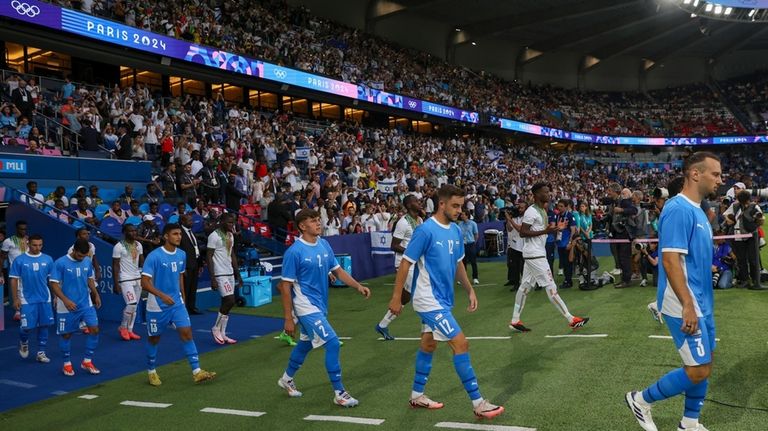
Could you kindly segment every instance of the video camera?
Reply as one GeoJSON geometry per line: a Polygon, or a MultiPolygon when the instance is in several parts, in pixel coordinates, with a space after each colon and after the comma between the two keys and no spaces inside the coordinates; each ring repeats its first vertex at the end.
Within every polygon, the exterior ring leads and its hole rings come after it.
{"type": "Polygon", "coordinates": [[[658,187],[653,190],[652,195],[654,199],[668,199],[669,197],[669,192],[667,188],[659,187],[658,187]]]}
{"type": "Polygon", "coordinates": [[[517,206],[508,206],[510,207],[505,207],[500,209],[499,212],[499,219],[505,218],[507,214],[508,215],[513,218],[517,218],[522,216],[522,214],[520,210],[517,206]]]}
{"type": "Polygon", "coordinates": [[[763,199],[768,199],[768,188],[754,188],[752,189],[745,189],[754,197],[759,197],[763,199]]]}

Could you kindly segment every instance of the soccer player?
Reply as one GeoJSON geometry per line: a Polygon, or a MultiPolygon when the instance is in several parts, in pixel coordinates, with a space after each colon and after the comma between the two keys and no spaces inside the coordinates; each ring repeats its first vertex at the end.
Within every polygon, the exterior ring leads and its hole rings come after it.
{"type": "Polygon", "coordinates": [[[147,305],[147,322],[148,340],[147,344],[148,378],[150,385],[158,386],[162,383],[156,371],[156,361],[160,336],[171,323],[175,326],[182,341],[184,351],[192,370],[194,383],[215,379],[216,373],[200,369],[197,347],[193,340],[190,319],[183,301],[183,275],[185,268],[186,257],[184,251],[178,248],[181,242],[182,234],[180,225],[171,222],[163,228],[164,245],[154,250],[147,256],[142,269],[141,288],[148,292],[147,305]]]}
{"type": "MultiPolygon", "coordinates": [[[[83,239],[87,241],[89,246],[88,256],[92,262],[94,273],[95,281],[98,282],[101,278],[101,267],[97,259],[96,254],[95,246],[90,240],[90,232],[86,227],[81,227],[76,230],[75,235],[76,239],[83,239]]],[[[69,254],[73,251],[73,247],[69,247],[68,254],[69,254]]]]}
{"type": "Polygon", "coordinates": [[[300,335],[299,341],[291,353],[288,365],[278,384],[291,397],[299,397],[303,394],[295,387],[294,376],[311,350],[323,346],[325,350],[325,366],[334,391],[334,404],[344,407],[354,407],[360,403],[346,391],[341,379],[341,368],[339,358],[340,343],[337,335],[327,319],[328,307],[329,271],[347,285],[355,289],[368,299],[371,291],[359,283],[339,265],[329,244],[321,238],[322,226],[319,213],[315,210],[303,209],[296,214],[296,223],[302,236],[283,255],[282,279],[279,285],[285,319],[284,331],[293,336],[298,322],[300,335]]]}
{"type": "Polygon", "coordinates": [[[707,391],[708,381],[712,367],[712,354],[715,347],[715,327],[713,315],[713,292],[711,267],[713,251],[712,232],[706,215],[700,206],[700,202],[718,189],[722,182],[720,161],[714,154],[707,152],[696,152],[684,161],[683,170],[685,181],[681,194],[667,201],[662,211],[659,226],[659,246],[662,255],[659,276],[657,303],[685,366],[670,372],[641,392],[628,392],[625,396],[626,403],[642,428],[647,431],[657,431],[651,415],[651,407],[653,403],[681,394],[685,396],[683,417],[677,429],[691,431],[707,431],[698,421],[707,391]]]}
{"type": "Polygon", "coordinates": [[[136,240],[138,231],[135,226],[130,224],[124,224],[122,228],[124,239],[113,246],[112,261],[112,266],[114,285],[114,292],[122,295],[126,305],[123,311],[123,317],[118,330],[121,338],[126,341],[133,340],[140,340],[140,336],[133,332],[137,309],[137,305],[141,295],[141,269],[144,261],[142,244],[136,240]]]}
{"type": "Polygon", "coordinates": [[[220,226],[208,236],[206,257],[211,279],[211,288],[218,291],[221,296],[221,304],[217,318],[212,330],[214,341],[219,344],[233,344],[238,341],[227,336],[226,332],[230,311],[235,304],[235,284],[242,285],[242,281],[238,266],[236,255],[234,251],[234,238],[235,218],[233,214],[227,213],[222,216],[220,226]]]}
{"type": "MultiPolygon", "coordinates": [[[[422,212],[422,205],[420,200],[414,195],[408,195],[403,200],[403,205],[407,211],[405,215],[399,219],[395,225],[394,231],[392,237],[391,248],[395,253],[395,268],[398,269],[403,258],[403,254],[411,239],[414,229],[424,222],[420,216],[422,212]]],[[[375,329],[385,340],[394,340],[395,338],[391,336],[388,330],[388,326],[398,317],[388,309],[386,313],[375,329]]],[[[413,266],[411,266],[406,278],[401,298],[402,305],[408,304],[411,299],[411,292],[413,277],[413,266]]]]}
{"type": "Polygon", "coordinates": [[[91,260],[88,256],[89,250],[89,244],[86,239],[78,238],[72,248],[72,252],[56,260],[50,278],[50,287],[55,296],[59,299],[56,303],[58,319],[57,333],[61,336],[60,345],[64,360],[63,373],[68,376],[74,376],[74,370],[70,360],[71,354],[70,335],[79,329],[80,322],[84,321],[88,330],[85,346],[85,354],[84,359],[81,363],[81,368],[91,374],[101,373],[93,364],[92,359],[99,340],[99,330],[96,309],[101,306],[101,300],[97,289],[91,260]]]}
{"type": "MultiPolygon", "coordinates": [[[[27,222],[23,220],[18,220],[15,225],[16,229],[15,235],[12,236],[5,239],[0,247],[0,265],[2,265],[7,257],[10,269],[15,259],[26,252],[28,248],[28,238],[27,234],[28,226],[27,222]]],[[[19,321],[21,317],[19,310],[16,310],[12,320],[19,321]]]]}
{"type": "Polygon", "coordinates": [[[585,326],[589,320],[588,316],[583,318],[572,315],[563,301],[559,296],[546,255],[546,240],[548,235],[563,231],[568,227],[568,222],[564,220],[554,224],[548,224],[547,208],[550,197],[550,192],[548,184],[541,182],[533,185],[531,190],[535,201],[525,212],[523,216],[520,234],[524,241],[523,250],[524,267],[521,285],[517,292],[512,319],[508,325],[511,330],[519,332],[527,332],[531,330],[519,320],[528,294],[535,284],[545,288],[550,301],[567,320],[570,327],[575,329],[585,326]]]}
{"type": "Polygon", "coordinates": [[[415,266],[413,273],[412,301],[414,309],[422,320],[422,332],[420,348],[417,354],[415,375],[409,404],[414,408],[438,409],[443,407],[442,403],[431,400],[423,393],[432,365],[433,352],[437,349],[437,341],[446,341],[454,352],[453,360],[455,369],[472,402],[475,416],[483,418],[492,418],[502,414],[505,408],[492,404],[481,396],[476,377],[470,361],[468,341],[451,312],[454,302],[454,281],[456,276],[469,296],[469,312],[477,310],[477,299],[462,262],[464,257],[464,244],[460,228],[454,223],[458,218],[464,203],[465,191],[453,185],[443,185],[438,192],[438,208],[434,215],[414,230],[413,236],[405,251],[397,273],[389,309],[394,315],[399,315],[403,307],[401,295],[411,267],[415,266]]]}
{"type": "Polygon", "coordinates": [[[10,285],[14,309],[20,312],[20,344],[19,353],[22,358],[26,359],[29,354],[29,335],[37,327],[38,350],[36,357],[37,362],[49,363],[50,359],[45,354],[48,338],[48,327],[54,324],[51,296],[48,284],[48,279],[54,265],[53,259],[49,256],[42,253],[43,241],[41,235],[31,235],[28,242],[29,250],[15,259],[9,271],[10,285]]]}

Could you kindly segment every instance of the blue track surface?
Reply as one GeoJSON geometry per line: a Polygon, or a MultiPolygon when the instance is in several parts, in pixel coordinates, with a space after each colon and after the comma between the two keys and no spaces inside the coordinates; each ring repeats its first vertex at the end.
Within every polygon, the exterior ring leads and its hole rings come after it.
{"type": "MultiPolygon", "coordinates": [[[[146,369],[146,360],[144,342],[146,327],[137,322],[135,332],[142,336],[142,340],[127,342],[121,340],[117,333],[118,322],[102,322],[100,341],[93,361],[101,371],[100,375],[88,375],[78,367],[83,355],[86,335],[78,334],[72,337],[72,361],[76,373],[74,377],[68,377],[61,374],[62,360],[58,344],[59,339],[52,326],[49,330],[48,355],[52,361],[48,364],[37,363],[33,358],[37,350],[36,333],[30,337],[30,356],[25,361],[20,358],[18,352],[18,323],[11,321],[12,309],[5,308],[5,331],[0,331],[0,413],[58,395],[129,375],[146,369]]],[[[284,320],[280,319],[231,314],[227,333],[234,339],[246,341],[255,335],[262,336],[282,329],[284,320]]],[[[206,311],[205,315],[191,316],[194,337],[200,354],[224,347],[214,343],[209,331],[216,319],[216,313],[206,311]]],[[[158,358],[159,365],[183,359],[184,355],[178,335],[169,328],[161,340],[158,358]]]]}

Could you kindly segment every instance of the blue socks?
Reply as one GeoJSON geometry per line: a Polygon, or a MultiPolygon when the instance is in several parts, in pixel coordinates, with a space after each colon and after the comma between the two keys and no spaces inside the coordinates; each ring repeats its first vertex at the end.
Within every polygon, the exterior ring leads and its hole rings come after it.
{"type": "Polygon", "coordinates": [[[67,363],[71,362],[71,344],[70,339],[66,339],[62,337],[61,337],[59,342],[60,350],[62,351],[64,362],[67,363]]]}
{"type": "Polygon", "coordinates": [[[25,344],[28,343],[30,331],[28,330],[22,329],[21,328],[19,332],[20,334],[20,341],[25,344]]]}
{"type": "Polygon", "coordinates": [[[38,352],[44,352],[46,349],[49,336],[49,330],[47,326],[45,327],[38,327],[38,352]]]}
{"type": "Polygon", "coordinates": [[[469,352],[465,353],[454,355],[453,360],[456,371],[461,380],[461,381],[471,400],[477,400],[481,398],[476,376],[471,365],[469,352]]]}
{"type": "Polygon", "coordinates": [[[291,378],[295,375],[298,370],[302,365],[305,359],[308,354],[312,349],[312,345],[310,341],[299,341],[292,351],[289,360],[288,366],[285,371],[286,375],[291,378]]]}
{"type": "MultiPolygon", "coordinates": [[[[670,372],[642,392],[643,399],[649,403],[660,401],[678,395],[691,389],[695,386],[688,376],[683,368],[679,368],[670,372]]],[[[706,392],[706,385],[704,389],[706,392]]]]}
{"type": "Polygon", "coordinates": [[[423,393],[432,367],[432,362],[433,354],[430,352],[425,352],[419,349],[416,358],[416,364],[414,380],[412,388],[412,391],[418,393],[423,393]]]}
{"type": "Polygon", "coordinates": [[[343,392],[344,388],[341,379],[341,370],[339,354],[340,352],[340,343],[337,337],[325,342],[325,366],[331,383],[334,390],[338,392],[343,392]]]}
{"type": "Polygon", "coordinates": [[[708,384],[708,380],[704,380],[685,391],[685,403],[684,418],[698,419],[706,396],[708,384]]]}
{"type": "Polygon", "coordinates": [[[192,368],[193,372],[200,368],[199,363],[199,358],[197,349],[195,344],[193,340],[183,342],[183,349],[186,355],[191,368],[192,368]]]}
{"type": "Polygon", "coordinates": [[[93,357],[96,346],[97,347],[99,339],[99,334],[89,334],[86,339],[85,348],[85,360],[91,360],[93,357]]]}
{"type": "Polygon", "coordinates": [[[149,371],[155,370],[158,350],[158,344],[151,344],[147,338],[146,344],[147,356],[147,365],[149,371]]]}

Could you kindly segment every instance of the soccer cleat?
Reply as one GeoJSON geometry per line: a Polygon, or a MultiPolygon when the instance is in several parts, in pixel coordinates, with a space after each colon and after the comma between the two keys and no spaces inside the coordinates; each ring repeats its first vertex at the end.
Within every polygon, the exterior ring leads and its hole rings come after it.
{"type": "Polygon", "coordinates": [[[418,397],[414,399],[410,399],[409,402],[411,408],[440,409],[445,405],[439,402],[434,401],[422,394],[418,397]]]}
{"type": "Polygon", "coordinates": [[[628,407],[635,417],[641,427],[646,431],[659,431],[653,421],[651,413],[651,406],[646,403],[641,403],[635,400],[640,394],[633,391],[627,393],[625,396],[625,401],[628,407]]]}
{"type": "Polygon", "coordinates": [[[356,407],[359,403],[359,401],[351,396],[347,391],[343,391],[340,393],[336,393],[333,400],[334,404],[347,408],[356,407]]]}
{"type": "Polygon", "coordinates": [[[681,431],[710,431],[701,424],[698,424],[694,427],[686,427],[681,423],[679,423],[678,430],[681,431]]]}
{"type": "Polygon", "coordinates": [[[38,352],[36,356],[36,361],[42,363],[50,363],[50,360],[45,353],[45,352],[40,351],[42,352],[38,352]]]}
{"type": "Polygon", "coordinates": [[[96,368],[92,361],[83,361],[81,364],[81,369],[82,369],[93,375],[97,375],[100,374],[100,370],[96,368]]]}
{"type": "Polygon", "coordinates": [[[520,332],[530,332],[531,330],[532,329],[526,327],[521,321],[516,321],[518,322],[510,322],[508,328],[513,331],[520,332]]]}
{"type": "Polygon", "coordinates": [[[196,373],[193,374],[193,379],[195,383],[200,383],[206,381],[212,380],[216,377],[216,373],[215,372],[211,372],[204,370],[201,369],[196,373]]]}
{"type": "Polygon", "coordinates": [[[477,285],[481,283],[479,281],[476,277],[474,280],[473,278],[473,284],[477,285]]]}
{"type": "Polygon", "coordinates": [[[131,331],[130,330],[128,334],[131,340],[139,340],[142,338],[139,335],[131,331]]]}
{"type": "Polygon", "coordinates": [[[15,321],[19,321],[21,320],[21,316],[20,311],[16,311],[13,316],[13,320],[15,321]]]}
{"type": "Polygon", "coordinates": [[[24,359],[28,358],[29,354],[29,346],[28,342],[20,342],[18,351],[21,358],[24,359]]]}
{"type": "Polygon", "coordinates": [[[223,337],[226,344],[236,344],[237,342],[237,340],[231,338],[225,335],[223,337]]]}
{"type": "Polygon", "coordinates": [[[487,400],[483,400],[480,405],[474,408],[474,413],[476,417],[481,418],[489,419],[493,418],[502,414],[505,410],[503,406],[498,406],[491,403],[487,400]]]}
{"type": "Polygon", "coordinates": [[[160,386],[162,383],[157,372],[149,372],[148,375],[148,381],[150,385],[155,386],[160,386]]]}
{"type": "Polygon", "coordinates": [[[225,344],[226,342],[224,337],[219,329],[214,327],[211,331],[213,336],[214,341],[218,344],[221,345],[225,344]]]}
{"type": "Polygon", "coordinates": [[[65,364],[63,367],[62,371],[64,375],[69,376],[74,376],[75,374],[74,370],[71,364],[72,363],[68,364],[65,364]]]}
{"type": "Polygon", "coordinates": [[[127,328],[121,327],[119,327],[118,332],[119,330],[119,334],[122,340],[127,341],[131,340],[130,334],[127,328]]]}
{"type": "Polygon", "coordinates": [[[88,335],[90,334],[90,330],[86,327],[85,326],[82,330],[82,332],[84,335],[88,335]]]}
{"type": "Polygon", "coordinates": [[[390,334],[387,327],[381,327],[378,323],[375,328],[375,331],[381,335],[385,341],[394,340],[396,339],[392,336],[390,334]]]}
{"type": "Polygon", "coordinates": [[[621,269],[617,268],[615,268],[609,273],[612,275],[618,276],[619,275],[622,273],[621,269]]]}
{"type": "Polygon", "coordinates": [[[293,338],[284,331],[282,331],[280,335],[279,333],[278,340],[282,341],[286,343],[291,347],[296,346],[297,343],[295,342],[293,338]]]}
{"type": "Polygon", "coordinates": [[[569,325],[571,328],[576,329],[580,328],[586,325],[590,319],[589,317],[585,317],[583,318],[575,316],[574,316],[569,325]]]}
{"type": "Polygon", "coordinates": [[[653,301],[647,305],[647,308],[650,313],[652,317],[657,323],[662,324],[663,324],[663,316],[658,310],[656,301],[653,301]]]}
{"type": "Polygon", "coordinates": [[[299,391],[296,387],[294,379],[285,380],[281,377],[277,382],[279,386],[287,392],[290,397],[300,397],[304,394],[299,391]]]}

